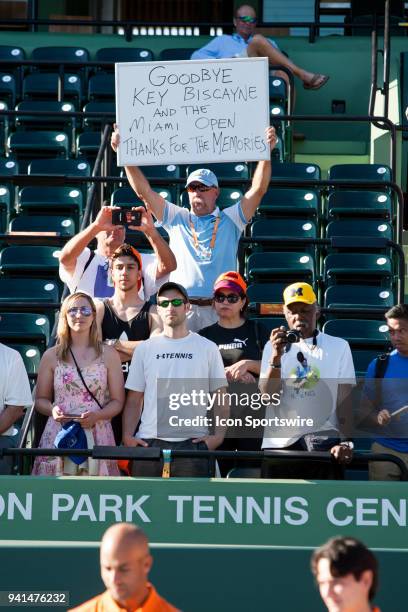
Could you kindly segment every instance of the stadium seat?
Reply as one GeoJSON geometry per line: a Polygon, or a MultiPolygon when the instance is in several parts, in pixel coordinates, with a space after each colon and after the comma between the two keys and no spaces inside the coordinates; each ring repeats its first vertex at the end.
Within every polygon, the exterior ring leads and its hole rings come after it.
{"type": "Polygon", "coordinates": [[[371,219],[356,219],[350,220],[342,219],[329,222],[325,232],[327,238],[330,238],[338,236],[354,237],[353,246],[355,250],[355,238],[362,236],[370,236],[382,238],[386,238],[392,241],[393,235],[391,226],[387,223],[379,220],[371,219]]]}
{"type": "Polygon", "coordinates": [[[285,163],[274,163],[272,170],[272,181],[279,179],[319,180],[321,177],[321,171],[318,165],[310,163],[283,162],[285,163]]]}
{"type": "Polygon", "coordinates": [[[84,116],[83,123],[84,129],[92,131],[100,131],[102,126],[107,123],[110,124],[114,121],[115,113],[115,102],[110,102],[98,101],[96,102],[89,102],[83,107],[83,111],[86,112],[100,113],[102,115],[98,117],[88,117],[84,116]],[[110,118],[109,116],[104,117],[102,116],[105,113],[111,114],[110,118]]]}
{"type": "Polygon", "coordinates": [[[75,220],[77,232],[79,227],[79,220],[82,213],[83,205],[83,196],[79,188],[73,187],[23,187],[19,193],[17,207],[19,213],[31,215],[67,215],[75,220]]]}
{"type": "Polygon", "coordinates": [[[347,340],[352,347],[377,347],[380,351],[385,349],[388,341],[388,328],[384,320],[343,319],[333,319],[326,322],[323,326],[322,331],[331,335],[341,337],[347,340]]]}
{"type": "Polygon", "coordinates": [[[378,218],[389,220],[392,218],[392,204],[390,195],[387,193],[368,191],[348,191],[338,190],[330,193],[327,200],[327,216],[330,218],[351,217],[378,218]]]}
{"type": "MultiPolygon", "coordinates": [[[[260,219],[252,223],[250,234],[254,241],[258,238],[283,238],[287,237],[300,238],[317,238],[317,229],[315,223],[309,219],[275,218],[273,219],[260,219]]],[[[266,250],[274,249],[276,245],[270,246],[265,244],[262,248],[266,250]]],[[[285,248],[284,243],[276,246],[285,248]]]]}
{"type": "Polygon", "coordinates": [[[35,344],[43,352],[46,348],[50,339],[50,326],[48,318],[42,314],[37,314],[26,312],[2,312],[0,320],[0,342],[7,344],[11,342],[18,344],[27,344],[25,343],[35,344]]]}
{"type": "MultiPolygon", "coordinates": [[[[11,278],[0,277],[0,310],[6,305],[11,302],[21,302],[29,305],[34,302],[45,303],[43,304],[59,303],[60,295],[59,288],[56,282],[49,279],[29,278],[25,277],[11,278]]],[[[35,305],[35,311],[48,313],[53,316],[55,309],[48,306],[35,305]]],[[[54,322],[50,319],[50,326],[54,322]]]]}
{"type": "Polygon", "coordinates": [[[352,253],[346,253],[331,253],[326,256],[324,260],[323,272],[325,285],[331,285],[339,283],[346,284],[367,284],[378,285],[391,291],[392,273],[392,264],[388,255],[356,252],[352,253]]]}
{"type": "Polygon", "coordinates": [[[192,53],[197,49],[189,48],[183,48],[173,48],[163,49],[159,54],[159,61],[167,61],[186,60],[190,60],[192,53]]]}
{"type": "Polygon", "coordinates": [[[345,285],[339,284],[327,288],[324,298],[324,306],[327,308],[345,307],[350,308],[368,308],[372,307],[389,308],[396,302],[392,291],[379,287],[356,284],[354,285],[345,285]]]}
{"type": "Polygon", "coordinates": [[[313,190],[299,189],[292,189],[270,188],[262,199],[257,211],[257,216],[283,216],[317,218],[320,206],[320,197],[318,192],[313,190]]]}
{"type": "Polygon", "coordinates": [[[34,216],[36,215],[19,215],[10,221],[10,231],[27,232],[56,232],[62,237],[70,238],[75,235],[75,224],[72,218],[62,216],[46,215],[34,216]]]}
{"type": "Polygon", "coordinates": [[[44,101],[40,100],[26,100],[19,103],[16,108],[17,111],[30,111],[59,112],[58,116],[53,115],[39,116],[22,114],[16,116],[15,120],[17,128],[29,129],[45,129],[65,131],[69,135],[72,143],[72,131],[75,127],[75,118],[70,116],[66,116],[65,113],[72,112],[76,110],[73,104],[69,102],[61,102],[49,100],[44,101]]]}
{"type": "Polygon", "coordinates": [[[65,132],[49,131],[19,131],[10,135],[7,144],[7,148],[10,154],[16,157],[19,163],[20,172],[25,172],[30,162],[34,158],[55,157],[59,156],[67,159],[69,150],[69,140],[65,132]]]}
{"type": "MultiPolygon", "coordinates": [[[[217,200],[217,205],[221,210],[238,202],[243,197],[243,193],[241,190],[234,188],[220,187],[220,193],[217,200]]],[[[189,200],[187,191],[184,190],[181,195],[181,205],[184,207],[189,208],[189,200]]]]}
{"type": "Polygon", "coordinates": [[[264,304],[279,305],[280,308],[283,304],[283,292],[287,284],[288,283],[274,283],[262,283],[250,284],[247,289],[247,296],[250,304],[264,304]]]}
{"type": "Polygon", "coordinates": [[[10,192],[9,188],[4,185],[0,185],[0,232],[3,233],[6,231],[11,207],[11,201],[10,192]]]}
{"type": "Polygon", "coordinates": [[[287,99],[287,90],[285,81],[281,77],[271,76],[269,78],[269,98],[271,103],[284,107],[287,99]]]}
{"type": "Polygon", "coordinates": [[[30,344],[21,344],[7,343],[9,347],[19,352],[23,360],[32,387],[34,386],[36,378],[38,372],[41,359],[41,353],[38,347],[34,345],[30,344]]]}
{"type": "Polygon", "coordinates": [[[32,276],[46,278],[52,278],[58,276],[59,257],[60,252],[59,247],[23,245],[17,246],[10,246],[3,249],[0,253],[0,271],[3,275],[8,277],[25,276],[32,276]]]}
{"type": "Polygon", "coordinates": [[[285,121],[279,120],[276,118],[286,114],[284,108],[281,106],[274,103],[270,105],[270,123],[275,129],[278,136],[283,139],[285,136],[285,131],[286,125],[285,121]]]}
{"type": "MultiPolygon", "coordinates": [[[[22,87],[22,95],[24,99],[57,100],[59,92],[59,78],[58,74],[52,73],[33,73],[24,77],[22,87]]],[[[74,100],[78,108],[82,97],[82,89],[81,80],[79,76],[75,74],[65,74],[63,81],[63,100],[74,100]]]]}
{"type": "MultiPolygon", "coordinates": [[[[144,48],[130,47],[107,47],[96,50],[95,61],[100,62],[138,62],[151,61],[154,59],[152,51],[144,48]]],[[[114,65],[112,68],[103,67],[103,71],[114,71],[114,65]]]]}
{"type": "Polygon", "coordinates": [[[6,158],[0,158],[0,175],[2,183],[7,181],[6,177],[15,175],[19,173],[18,163],[14,159],[6,158]]]}
{"type": "Polygon", "coordinates": [[[74,46],[41,46],[33,49],[31,56],[32,60],[48,61],[46,60],[54,61],[67,62],[71,64],[77,63],[81,63],[89,61],[90,57],[89,51],[86,48],[74,46]]]}
{"type": "Polygon", "coordinates": [[[66,159],[58,158],[56,159],[36,159],[31,162],[28,167],[28,174],[36,175],[49,174],[72,176],[77,176],[88,177],[91,173],[91,169],[88,163],[84,161],[80,161],[76,159],[66,159]]]}
{"type": "Polygon", "coordinates": [[[287,281],[289,283],[295,280],[313,283],[315,278],[315,265],[313,257],[309,254],[298,252],[288,252],[272,252],[252,253],[248,258],[246,265],[247,272],[246,276],[250,282],[281,282],[287,281]]]}
{"type": "MultiPolygon", "coordinates": [[[[123,208],[132,208],[130,207],[145,205],[138,197],[131,187],[120,187],[113,192],[111,198],[111,206],[119,206],[123,208]]],[[[174,190],[163,187],[157,187],[153,189],[158,193],[165,199],[172,202],[175,202],[175,194],[174,190]]]]}
{"type": "Polygon", "coordinates": [[[6,102],[10,108],[14,108],[16,100],[16,80],[13,74],[5,73],[0,73],[0,99],[6,102]]]}
{"type": "MultiPolygon", "coordinates": [[[[245,181],[249,181],[249,172],[248,165],[244,162],[240,163],[232,162],[227,163],[214,164],[205,164],[206,168],[212,170],[217,177],[219,182],[226,180],[235,179],[245,181]]],[[[192,164],[187,167],[186,172],[186,177],[193,171],[203,167],[203,164],[192,164]]]]}
{"type": "Polygon", "coordinates": [[[388,166],[380,164],[339,164],[331,167],[328,172],[328,180],[332,179],[336,180],[340,179],[347,180],[371,181],[382,182],[391,181],[391,170],[388,166]]]}
{"type": "Polygon", "coordinates": [[[89,101],[108,100],[114,102],[115,98],[115,78],[114,74],[104,73],[98,73],[89,77],[88,88],[88,97],[89,101]]]}
{"type": "Polygon", "coordinates": [[[381,353],[383,352],[383,348],[374,348],[368,349],[358,349],[354,348],[352,351],[353,359],[356,375],[358,377],[364,377],[366,373],[369,363],[381,353]]]}
{"type": "Polygon", "coordinates": [[[95,132],[87,131],[78,135],[77,140],[77,154],[78,158],[83,158],[87,160],[93,166],[95,160],[101,143],[101,132],[95,132]]]}

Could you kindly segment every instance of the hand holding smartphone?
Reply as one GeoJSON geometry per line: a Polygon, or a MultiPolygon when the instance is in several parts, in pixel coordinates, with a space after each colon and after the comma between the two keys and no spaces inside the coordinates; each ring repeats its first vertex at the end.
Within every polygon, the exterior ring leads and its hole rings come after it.
{"type": "Polygon", "coordinates": [[[112,225],[121,225],[130,226],[128,225],[136,226],[140,226],[142,219],[142,212],[126,209],[113,209],[112,212],[112,225]]]}

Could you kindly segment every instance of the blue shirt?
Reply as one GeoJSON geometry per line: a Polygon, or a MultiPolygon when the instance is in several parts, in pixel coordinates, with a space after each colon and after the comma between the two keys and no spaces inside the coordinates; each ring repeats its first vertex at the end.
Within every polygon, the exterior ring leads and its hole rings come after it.
{"type": "Polygon", "coordinates": [[[240,202],[228,207],[221,211],[217,208],[210,214],[198,217],[186,209],[166,201],[163,217],[161,224],[168,232],[170,239],[170,247],[175,254],[177,261],[177,269],[170,274],[170,281],[176,282],[185,287],[189,296],[207,298],[212,297],[214,282],[219,275],[224,272],[237,269],[237,250],[240,237],[247,223],[240,202]],[[215,224],[219,216],[219,221],[215,237],[214,248],[211,247],[215,224]],[[196,245],[194,239],[194,232],[196,236],[196,245]]]}
{"type": "MultiPolygon", "coordinates": [[[[191,59],[218,59],[236,57],[242,57],[249,43],[253,37],[251,37],[246,41],[239,35],[236,33],[232,35],[227,35],[217,36],[206,45],[192,53],[191,59]]],[[[279,48],[275,41],[267,39],[277,50],[279,48]]]]}
{"type": "MultiPolygon", "coordinates": [[[[408,404],[408,357],[401,356],[396,349],[390,355],[386,371],[382,382],[381,405],[378,410],[387,409],[390,413],[408,404]]],[[[390,424],[380,429],[385,433],[384,437],[376,437],[375,440],[382,445],[388,448],[401,452],[408,452],[408,413],[404,413],[398,418],[392,418],[390,424]]],[[[370,398],[374,398],[375,392],[374,385],[367,380],[375,378],[375,359],[368,366],[366,376],[365,391],[370,398]]]]}

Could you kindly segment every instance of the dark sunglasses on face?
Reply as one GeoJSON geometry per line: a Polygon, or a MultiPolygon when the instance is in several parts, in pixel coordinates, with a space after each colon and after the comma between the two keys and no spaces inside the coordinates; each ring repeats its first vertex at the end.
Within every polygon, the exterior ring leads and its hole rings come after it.
{"type": "Polygon", "coordinates": [[[250,24],[254,24],[257,22],[257,18],[249,16],[238,16],[238,18],[241,22],[250,24]]]}
{"type": "Polygon", "coordinates": [[[212,189],[213,187],[206,186],[202,184],[191,184],[186,187],[188,192],[206,192],[212,189]]]}
{"type": "Polygon", "coordinates": [[[160,302],[157,303],[159,307],[167,308],[171,303],[174,307],[178,307],[186,303],[186,301],[180,298],[174,298],[176,299],[168,300],[164,300],[160,302]]]}
{"type": "Polygon", "coordinates": [[[76,316],[79,312],[82,316],[87,316],[85,317],[91,316],[93,312],[91,307],[87,306],[83,306],[79,307],[72,307],[66,312],[72,317],[76,316]]]}
{"type": "Polygon", "coordinates": [[[216,302],[221,303],[222,303],[226,300],[231,304],[236,303],[241,299],[239,295],[235,294],[230,294],[226,295],[217,293],[219,294],[215,294],[214,298],[216,302]]]}

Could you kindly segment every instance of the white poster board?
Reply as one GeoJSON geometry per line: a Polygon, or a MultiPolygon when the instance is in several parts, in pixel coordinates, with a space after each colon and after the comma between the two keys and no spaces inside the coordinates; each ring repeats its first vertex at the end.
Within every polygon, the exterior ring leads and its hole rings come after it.
{"type": "Polygon", "coordinates": [[[270,158],[269,149],[265,141],[265,129],[269,124],[269,101],[268,62],[266,58],[233,58],[221,60],[119,63],[115,64],[116,106],[116,116],[121,138],[118,154],[118,165],[143,165],[207,163],[243,161],[255,161],[270,158]]]}

